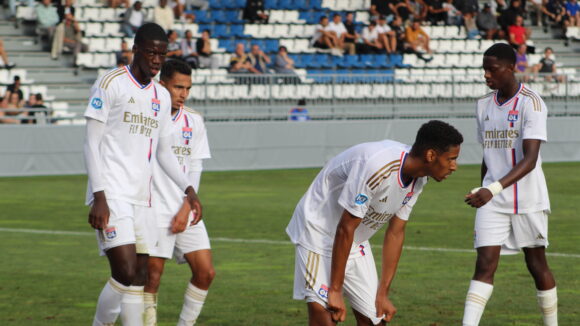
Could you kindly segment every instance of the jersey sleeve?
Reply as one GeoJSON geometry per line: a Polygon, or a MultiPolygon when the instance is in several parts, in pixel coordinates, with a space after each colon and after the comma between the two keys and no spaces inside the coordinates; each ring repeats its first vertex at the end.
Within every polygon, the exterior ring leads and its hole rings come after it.
{"type": "Polygon", "coordinates": [[[522,126],[522,139],[536,139],[544,141],[547,141],[547,108],[543,100],[536,96],[531,96],[524,107],[522,126]]]}
{"type": "Polygon", "coordinates": [[[379,167],[362,160],[357,160],[352,163],[348,172],[347,170],[347,179],[344,185],[341,193],[339,197],[338,204],[353,215],[362,219],[366,214],[370,203],[375,193],[369,186],[367,182],[376,171],[379,167]]]}
{"type": "Polygon", "coordinates": [[[86,109],[84,115],[85,117],[90,118],[106,123],[112,106],[113,106],[115,97],[115,81],[111,82],[107,84],[102,82],[104,82],[103,78],[99,78],[94,84],[91,88],[89,101],[86,109]]]}
{"type": "Polygon", "coordinates": [[[171,99],[168,91],[163,87],[157,84],[154,86],[157,87],[161,108],[160,113],[161,115],[159,119],[159,137],[162,138],[167,137],[172,135],[172,131],[171,106],[171,99]]]}
{"type": "Polygon", "coordinates": [[[477,126],[476,131],[476,138],[479,143],[483,145],[484,140],[483,139],[483,129],[482,120],[480,114],[480,110],[479,108],[480,104],[481,103],[477,102],[476,107],[476,122],[477,126]]]}
{"type": "Polygon", "coordinates": [[[408,221],[409,218],[412,210],[420,195],[422,193],[424,184],[425,184],[427,179],[423,178],[422,180],[418,181],[418,183],[421,182],[421,185],[417,187],[416,188],[412,197],[408,202],[399,209],[395,215],[402,220],[407,221],[408,221]]]}
{"type": "Polygon", "coordinates": [[[192,153],[191,155],[193,159],[206,159],[211,158],[210,150],[207,135],[207,131],[205,125],[201,116],[196,116],[194,120],[195,125],[194,126],[194,130],[195,134],[193,135],[194,143],[192,147],[192,153]]]}

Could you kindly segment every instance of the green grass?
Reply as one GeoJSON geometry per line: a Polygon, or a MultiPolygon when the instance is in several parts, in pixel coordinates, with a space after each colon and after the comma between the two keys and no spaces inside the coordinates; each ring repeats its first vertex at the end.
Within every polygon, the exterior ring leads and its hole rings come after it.
{"type": "MultiPolygon", "coordinates": [[[[65,235],[0,232],[1,245],[0,260],[0,325],[90,325],[98,295],[108,276],[107,260],[98,256],[95,240],[92,235],[65,235]]],[[[294,251],[291,245],[212,241],[217,275],[197,325],[306,325],[306,304],[291,299],[293,276],[294,251]]],[[[211,237],[218,238],[287,240],[284,230],[299,199],[318,171],[314,169],[298,170],[223,172],[205,173],[202,181],[201,198],[204,204],[204,216],[211,237]]],[[[399,311],[392,325],[419,326],[460,325],[465,294],[472,274],[475,257],[473,253],[407,250],[403,254],[392,290],[392,298],[399,311]]],[[[0,178],[0,228],[16,228],[91,232],[87,221],[87,208],[83,206],[86,179],[83,175],[54,177],[0,178]]],[[[462,198],[467,191],[477,185],[479,168],[475,166],[462,166],[459,171],[443,183],[431,182],[426,188],[413,213],[407,229],[406,245],[416,247],[470,249],[472,245],[474,210],[464,204],[462,198]]],[[[502,257],[496,279],[496,287],[480,325],[542,325],[541,318],[536,304],[534,284],[525,267],[522,255],[502,257]]],[[[575,188],[580,182],[580,163],[544,164],[549,186],[553,213],[550,218],[550,252],[580,255],[580,220],[577,213],[580,206],[580,192],[575,188]]],[[[549,261],[558,283],[560,325],[577,325],[580,318],[580,258],[551,256],[549,261]]],[[[160,289],[159,308],[159,325],[175,325],[189,273],[186,267],[169,263],[160,289]]],[[[373,238],[375,257],[379,257],[382,235],[382,231],[373,238]]],[[[346,325],[353,325],[351,312],[346,325]]]]}

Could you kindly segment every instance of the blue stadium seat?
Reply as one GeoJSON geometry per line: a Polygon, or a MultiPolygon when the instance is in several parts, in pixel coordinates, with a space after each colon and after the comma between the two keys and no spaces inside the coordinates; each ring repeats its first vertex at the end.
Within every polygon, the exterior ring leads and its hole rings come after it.
{"type": "Polygon", "coordinates": [[[210,19],[215,23],[227,23],[228,21],[228,20],[224,11],[220,10],[213,10],[211,11],[210,12],[210,19]]]}
{"type": "Polygon", "coordinates": [[[289,54],[289,56],[294,62],[294,67],[297,68],[304,68],[307,67],[303,64],[302,59],[303,58],[302,55],[298,54],[289,54]]]}
{"type": "Polygon", "coordinates": [[[392,68],[393,66],[391,63],[390,57],[384,54],[379,54],[381,55],[374,55],[374,57],[373,66],[377,68],[392,68]]]}
{"type": "Polygon", "coordinates": [[[328,68],[332,68],[334,67],[333,62],[330,56],[326,54],[315,54],[315,61],[318,62],[319,66],[321,67],[328,68]]]}
{"type": "Polygon", "coordinates": [[[222,38],[231,36],[230,35],[230,34],[227,29],[228,29],[228,26],[226,25],[215,25],[214,31],[213,31],[212,35],[217,38],[222,38]]]}
{"type": "Polygon", "coordinates": [[[319,10],[323,9],[322,6],[322,0],[309,0],[309,6],[308,6],[310,9],[314,9],[319,10]]]}
{"type": "MultiPolygon", "coordinates": [[[[235,1],[237,8],[245,8],[247,0],[237,0],[235,1]]],[[[231,0],[229,1],[233,2],[233,0],[231,0]]]]}
{"type": "Polygon", "coordinates": [[[231,53],[235,51],[236,41],[234,40],[224,39],[220,39],[219,42],[219,47],[225,49],[225,51],[231,53]]]}
{"type": "Polygon", "coordinates": [[[212,22],[212,19],[208,16],[207,11],[201,10],[194,10],[194,13],[196,17],[196,22],[200,24],[207,24],[212,22]]]}
{"type": "Polygon", "coordinates": [[[231,24],[234,24],[243,23],[245,22],[241,19],[240,18],[240,12],[236,10],[230,10],[225,12],[227,21],[228,22],[231,24]]]}
{"type": "Polygon", "coordinates": [[[358,56],[356,55],[344,55],[341,63],[339,63],[339,67],[343,68],[347,68],[356,67],[358,63],[358,56]]]}
{"type": "MultiPolygon", "coordinates": [[[[222,9],[224,6],[222,5],[220,0],[210,0],[209,3],[209,7],[214,10],[218,9],[222,9]]],[[[227,0],[224,2],[228,2],[227,0]]]]}
{"type": "Polygon", "coordinates": [[[313,67],[314,63],[314,54],[302,54],[302,63],[303,63],[305,67],[313,67]]]}
{"type": "Polygon", "coordinates": [[[236,24],[234,25],[230,25],[230,35],[237,38],[244,38],[248,37],[244,34],[244,25],[240,24],[236,24]]]}
{"type": "Polygon", "coordinates": [[[391,54],[390,57],[390,62],[392,67],[405,68],[409,67],[409,65],[404,64],[403,61],[403,56],[399,54],[391,54]]]}
{"type": "Polygon", "coordinates": [[[265,9],[277,9],[279,8],[276,0],[265,0],[264,5],[265,9]]]}
{"type": "Polygon", "coordinates": [[[265,49],[264,51],[268,53],[275,53],[278,51],[279,45],[279,40],[277,39],[267,39],[265,42],[265,49]]]}
{"type": "Polygon", "coordinates": [[[368,54],[364,54],[359,56],[359,67],[373,67],[374,63],[374,56],[376,55],[368,54]]]}
{"type": "Polygon", "coordinates": [[[198,31],[202,31],[206,29],[209,30],[211,35],[214,36],[214,25],[205,24],[202,24],[198,25],[198,31]]]}
{"type": "Polygon", "coordinates": [[[239,7],[237,2],[232,0],[227,0],[229,1],[226,1],[222,4],[224,9],[237,9],[242,7],[239,7]]]}

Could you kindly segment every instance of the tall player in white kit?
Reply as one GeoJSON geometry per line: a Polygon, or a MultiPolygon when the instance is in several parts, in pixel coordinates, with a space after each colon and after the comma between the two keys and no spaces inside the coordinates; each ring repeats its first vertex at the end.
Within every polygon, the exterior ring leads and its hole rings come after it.
{"type": "MultiPolygon", "coordinates": [[[[145,326],[157,326],[157,295],[166,260],[175,257],[179,263],[188,263],[192,272],[192,276],[185,292],[184,301],[177,326],[194,326],[201,311],[211,283],[215,274],[212,262],[209,238],[203,221],[188,225],[183,233],[176,233],[180,228],[175,225],[178,221],[174,219],[178,212],[190,215],[189,204],[179,196],[182,192],[177,184],[162,170],[158,164],[153,164],[153,192],[152,207],[145,209],[147,217],[153,221],[153,231],[159,235],[156,243],[152,245],[148,266],[148,279],[145,288],[145,326]]],[[[202,160],[211,158],[203,117],[197,112],[184,106],[192,85],[190,65],[178,60],[171,60],[164,63],[161,71],[160,82],[171,94],[171,111],[172,115],[171,132],[173,155],[178,158],[180,165],[179,172],[186,176],[198,193],[202,169],[202,160]]]]}
{"type": "Polygon", "coordinates": [[[404,239],[404,229],[412,209],[429,177],[441,181],[456,170],[458,157],[463,137],[455,128],[444,122],[433,120],[421,126],[412,147],[390,140],[360,144],[350,148],[330,160],[320,172],[298,204],[286,231],[296,246],[295,257],[294,299],[307,301],[310,325],[330,326],[345,320],[346,313],[343,294],[350,300],[358,326],[384,324],[392,319],[397,310],[389,298],[389,291],[401,253],[404,239]],[[387,223],[382,253],[382,270],[379,280],[368,239],[387,223]]]}
{"type": "Polygon", "coordinates": [[[500,253],[515,253],[523,249],[528,270],[534,279],[537,290],[537,300],[543,315],[544,325],[557,326],[557,298],[556,283],[546,261],[545,249],[548,245],[548,217],[550,206],[545,178],[541,166],[540,145],[547,140],[547,107],[537,93],[517,81],[515,74],[516,55],[512,47],[506,44],[493,44],[484,54],[483,65],[487,85],[494,91],[478,100],[476,112],[478,140],[483,145],[483,160],[481,168],[482,188],[474,188],[464,199],[470,206],[478,208],[475,221],[475,246],[477,253],[475,272],[467,294],[463,319],[463,326],[478,325],[493,288],[494,275],[499,262],[500,253]]]}
{"type": "MultiPolygon", "coordinates": [[[[159,72],[167,51],[168,39],[162,28],[156,24],[143,24],[136,33],[133,50],[134,58],[132,65],[115,69],[98,78],[91,90],[91,95],[85,115],[87,121],[85,147],[85,158],[89,179],[86,204],[90,205],[89,222],[96,231],[101,253],[108,257],[111,272],[111,276],[100,294],[93,323],[94,326],[113,325],[120,313],[123,326],[143,325],[144,310],[143,287],[145,283],[149,237],[156,234],[147,234],[144,218],[137,213],[138,207],[150,205],[151,193],[152,161],[156,156],[159,164],[182,191],[178,196],[181,201],[184,195],[193,210],[197,221],[201,218],[201,206],[194,189],[184,174],[179,172],[180,165],[171,151],[171,100],[168,91],[151,78],[159,72]]],[[[180,224],[186,226],[186,220],[180,224]]]]}

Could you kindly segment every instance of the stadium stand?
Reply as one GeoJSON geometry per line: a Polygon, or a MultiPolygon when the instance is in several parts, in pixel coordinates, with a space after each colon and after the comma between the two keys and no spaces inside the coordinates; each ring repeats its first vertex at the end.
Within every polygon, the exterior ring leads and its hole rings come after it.
{"type": "MultiPolygon", "coordinates": [[[[351,106],[353,102],[374,107],[375,111],[394,103],[435,103],[444,106],[448,103],[469,103],[486,92],[480,67],[482,53],[495,41],[476,39],[467,39],[465,31],[454,26],[423,26],[431,38],[431,47],[434,51],[431,61],[420,60],[415,54],[368,54],[333,56],[328,51],[310,47],[310,41],[320,16],[355,12],[356,29],[359,33],[369,21],[370,0],[267,0],[264,5],[269,15],[269,24],[247,24],[241,19],[245,0],[211,0],[208,11],[195,10],[195,24],[176,19],[172,28],[180,33],[190,30],[197,39],[205,28],[211,32],[211,44],[219,69],[198,69],[193,72],[194,86],[190,94],[190,104],[200,108],[209,119],[222,119],[220,115],[232,111],[217,109],[235,105],[241,107],[288,105],[298,97],[308,99],[313,105],[332,106],[351,106]],[[286,84],[282,75],[272,74],[260,79],[241,79],[232,77],[227,71],[230,57],[237,43],[244,43],[247,49],[253,44],[258,44],[262,50],[273,58],[281,45],[285,46],[295,63],[297,84],[286,84]]],[[[76,16],[84,32],[83,42],[89,45],[89,52],[79,54],[74,64],[68,56],[52,62],[48,54],[41,52],[32,34],[35,18],[34,8],[19,6],[17,10],[19,29],[15,29],[7,22],[0,23],[0,34],[18,64],[17,69],[8,70],[0,69],[0,92],[15,75],[21,75],[25,92],[40,91],[52,106],[58,123],[70,123],[69,117],[75,117],[74,123],[83,123],[78,118],[82,112],[91,83],[99,73],[116,65],[115,52],[120,51],[123,35],[120,31],[122,8],[113,9],[97,5],[94,1],[78,0],[76,16]]],[[[553,47],[559,72],[568,76],[564,85],[546,84],[542,78],[536,78],[531,87],[539,91],[547,101],[564,102],[580,96],[580,81],[577,75],[580,64],[578,57],[580,31],[576,28],[567,28],[564,41],[559,36],[563,31],[558,28],[544,29],[532,26],[534,42],[539,51],[528,56],[530,66],[540,61],[544,47],[553,47]]],[[[144,0],[147,20],[151,20],[156,0],[144,0]]],[[[132,47],[132,40],[127,39],[128,45],[132,47]]]]}

